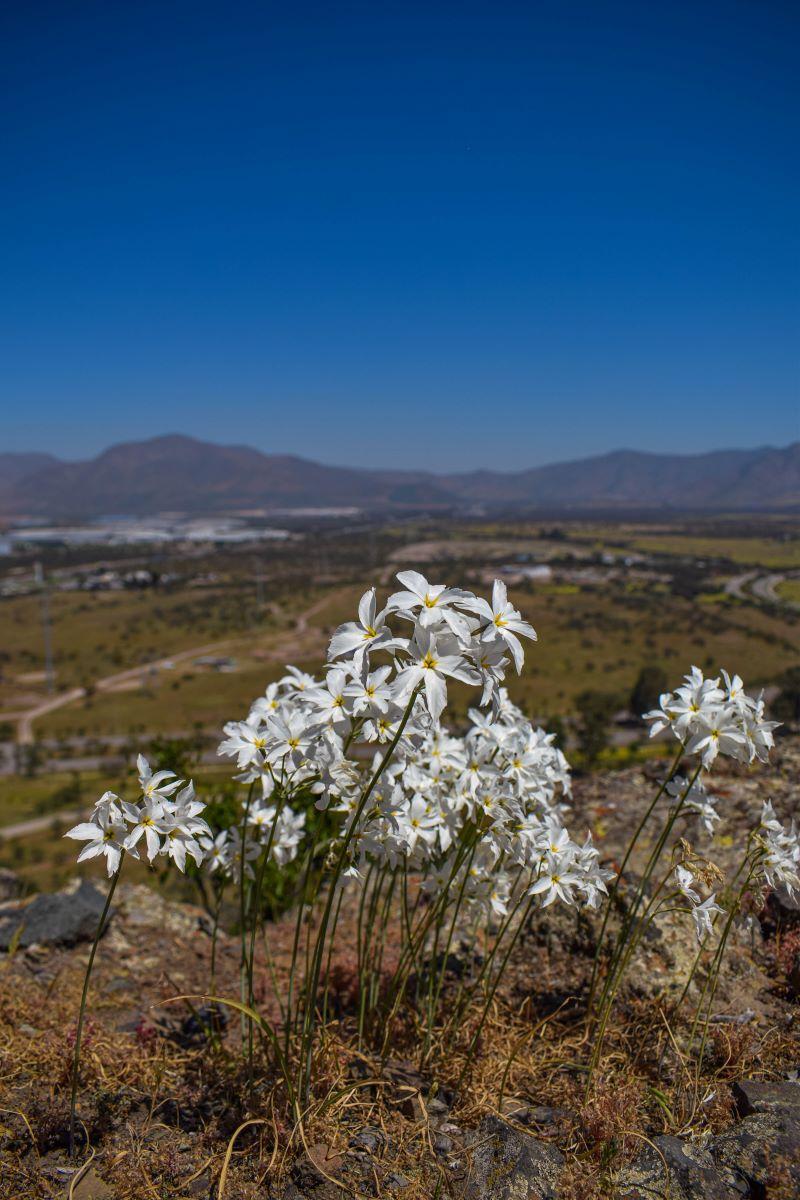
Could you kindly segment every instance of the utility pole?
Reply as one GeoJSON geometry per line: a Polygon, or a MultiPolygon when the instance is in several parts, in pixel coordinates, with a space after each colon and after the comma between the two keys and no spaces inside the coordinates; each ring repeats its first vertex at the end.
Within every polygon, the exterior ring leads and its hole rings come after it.
{"type": "Polygon", "coordinates": [[[51,694],[55,691],[55,678],[52,643],[52,627],[48,589],[41,561],[34,565],[34,578],[40,589],[41,611],[45,659],[45,671],[47,691],[51,694]]]}

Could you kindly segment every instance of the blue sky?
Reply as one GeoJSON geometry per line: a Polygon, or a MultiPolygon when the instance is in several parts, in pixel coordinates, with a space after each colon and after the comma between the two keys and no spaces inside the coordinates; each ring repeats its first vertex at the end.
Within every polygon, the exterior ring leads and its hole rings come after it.
{"type": "Polygon", "coordinates": [[[45,449],[71,459],[93,454],[113,442],[173,431],[346,464],[508,469],[628,447],[675,451],[785,443],[800,437],[800,197],[798,43],[800,8],[787,0],[645,3],[590,2],[310,4],[131,2],[36,3],[3,5],[0,27],[3,199],[0,208],[0,449],[45,449]]]}

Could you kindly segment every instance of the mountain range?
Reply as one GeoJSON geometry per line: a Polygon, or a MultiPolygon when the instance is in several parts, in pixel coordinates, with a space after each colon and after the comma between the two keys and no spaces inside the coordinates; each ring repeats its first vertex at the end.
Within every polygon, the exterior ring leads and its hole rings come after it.
{"type": "Polygon", "coordinates": [[[43,453],[0,453],[0,514],[8,517],[25,515],[64,519],[83,519],[111,514],[147,515],[160,512],[217,513],[244,509],[353,506],[368,510],[461,509],[478,506],[519,510],[659,509],[726,511],[784,510],[800,512],[800,441],[786,447],[720,451],[695,455],[665,455],[627,450],[515,472],[478,471],[445,475],[409,470],[366,470],[327,466],[298,457],[266,454],[245,446],[222,446],[174,434],[142,441],[119,444],[84,462],[64,462],[43,453]]]}

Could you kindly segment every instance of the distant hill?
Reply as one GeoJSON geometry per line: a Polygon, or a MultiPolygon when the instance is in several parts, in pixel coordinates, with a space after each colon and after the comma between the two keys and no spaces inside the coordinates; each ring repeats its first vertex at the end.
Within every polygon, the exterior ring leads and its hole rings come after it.
{"type": "Polygon", "coordinates": [[[520,509],[658,508],[724,510],[800,509],[800,442],[779,450],[771,447],[693,455],[662,455],[622,450],[597,457],[510,473],[483,471],[442,476],[416,471],[372,471],[326,466],[294,456],[267,455],[246,446],[220,446],[176,434],[117,445],[86,462],[65,463],[43,454],[0,454],[0,513],[83,518],[113,514],[152,514],[158,512],[217,512],[259,507],[356,506],[372,510],[464,508],[475,504],[520,509]]]}
{"type": "Polygon", "coordinates": [[[51,455],[42,453],[0,453],[0,488],[9,488],[37,472],[61,465],[58,459],[51,455]]]}

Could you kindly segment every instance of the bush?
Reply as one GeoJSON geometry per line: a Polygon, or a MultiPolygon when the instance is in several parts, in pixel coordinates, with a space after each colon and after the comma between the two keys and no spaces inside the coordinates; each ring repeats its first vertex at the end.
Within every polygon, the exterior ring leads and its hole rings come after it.
{"type": "Polygon", "coordinates": [[[800,721],[800,666],[794,666],[785,671],[776,682],[780,687],[780,693],[772,705],[772,709],[775,719],[783,721],[800,721]]]}
{"type": "Polygon", "coordinates": [[[665,671],[657,665],[645,665],[641,669],[630,695],[629,705],[633,713],[641,715],[658,707],[659,698],[661,694],[668,690],[668,683],[665,671]]]}
{"type": "Polygon", "coordinates": [[[616,706],[616,697],[607,693],[588,690],[581,693],[576,699],[579,718],[577,729],[578,746],[586,766],[591,766],[595,764],[600,754],[608,745],[608,728],[611,716],[616,706]]]}

